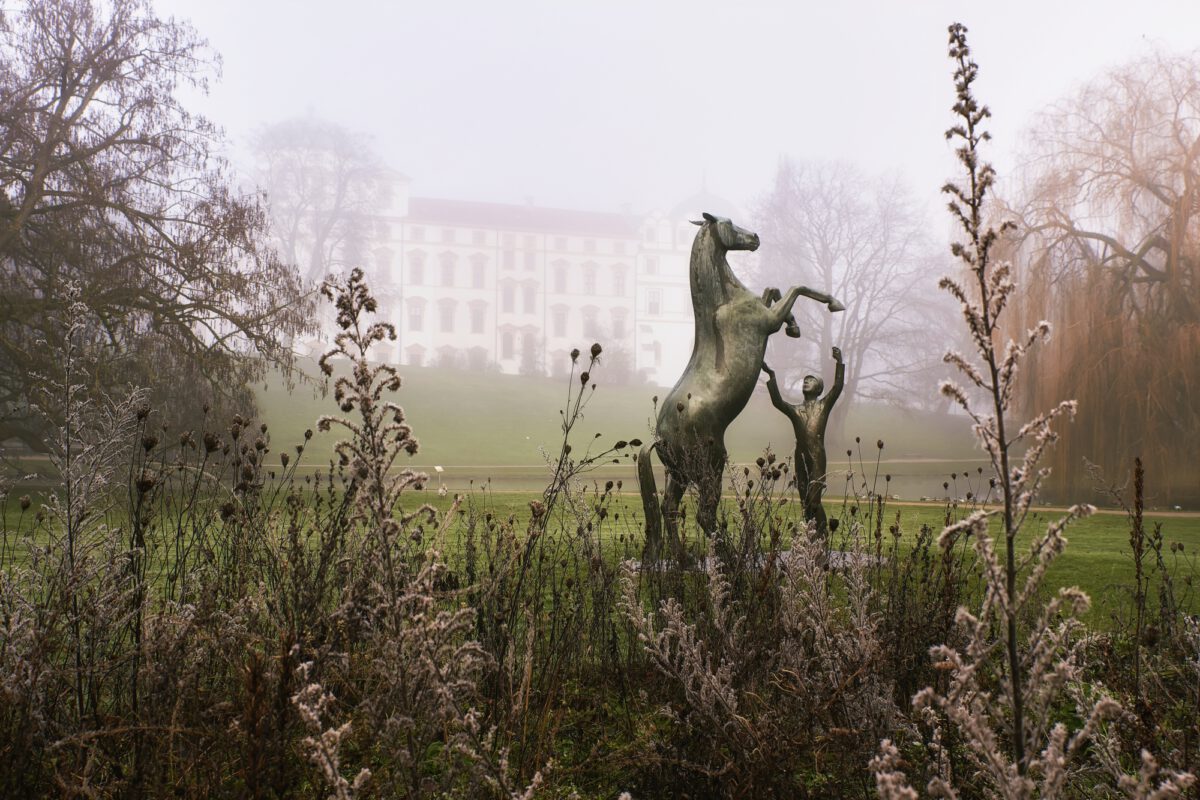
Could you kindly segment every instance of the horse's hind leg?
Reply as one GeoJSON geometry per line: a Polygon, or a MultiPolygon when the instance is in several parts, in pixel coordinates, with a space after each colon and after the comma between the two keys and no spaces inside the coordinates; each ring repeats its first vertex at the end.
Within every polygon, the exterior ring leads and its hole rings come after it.
{"type": "Polygon", "coordinates": [[[697,521],[706,535],[710,537],[715,535],[717,524],[717,513],[720,501],[724,470],[727,456],[723,447],[716,452],[712,452],[705,473],[699,484],[699,498],[697,514],[697,521]]]}
{"type": "Polygon", "coordinates": [[[662,504],[662,512],[667,538],[672,549],[678,558],[682,550],[682,543],[680,537],[680,504],[686,489],[686,483],[668,470],[662,504]]]}

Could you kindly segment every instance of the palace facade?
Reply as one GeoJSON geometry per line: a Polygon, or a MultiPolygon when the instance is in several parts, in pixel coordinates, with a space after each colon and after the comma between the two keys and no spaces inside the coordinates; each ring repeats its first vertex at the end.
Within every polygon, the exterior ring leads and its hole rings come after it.
{"type": "Polygon", "coordinates": [[[693,332],[687,265],[696,228],[688,222],[704,210],[726,212],[721,200],[698,194],[668,212],[644,216],[409,196],[406,181],[397,184],[390,209],[377,218],[373,268],[369,277],[385,313],[396,326],[397,341],[378,346],[376,357],[394,363],[534,374],[560,374],[570,369],[570,350],[577,348],[586,353],[594,341],[602,343],[609,365],[620,365],[652,383],[671,385],[682,371],[691,351],[693,332]]]}

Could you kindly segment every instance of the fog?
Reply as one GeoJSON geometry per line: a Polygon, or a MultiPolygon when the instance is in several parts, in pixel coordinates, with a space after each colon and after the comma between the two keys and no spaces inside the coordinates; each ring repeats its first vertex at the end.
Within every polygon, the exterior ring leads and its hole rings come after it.
{"type": "MultiPolygon", "coordinates": [[[[805,333],[799,341],[775,337],[768,354],[793,396],[807,371],[831,372],[831,347],[847,349],[849,408],[877,401],[937,412],[948,410],[936,393],[945,349],[972,348],[936,278],[954,269],[945,244],[954,232],[939,188],[962,173],[943,132],[954,122],[947,25],[964,22],[981,72],[974,91],[991,109],[989,157],[1000,176],[1000,195],[1031,232],[1066,215],[1095,223],[1120,239],[1153,235],[1175,206],[1153,207],[1117,185],[1096,190],[1123,201],[1106,207],[1078,177],[1101,152],[1072,155],[1067,144],[1102,128],[1119,140],[1137,94],[1110,94],[1100,107],[1080,93],[1133,87],[1165,104],[1148,121],[1171,119],[1171,92],[1191,126],[1193,95],[1164,87],[1193,85],[1200,7],[1191,2],[1016,3],[695,3],[571,2],[335,4],[174,0],[158,8],[191,21],[223,60],[223,78],[187,103],[226,129],[230,158],[245,178],[266,186],[282,251],[307,280],[359,263],[385,296],[382,312],[398,325],[399,339],[375,356],[411,367],[455,365],[552,376],[569,366],[567,351],[599,339],[610,345],[610,378],[671,386],[689,356],[692,334],[685,276],[691,217],[703,210],[729,215],[765,234],[758,255],[738,254],[734,266],[751,287],[808,282],[842,296],[850,310],[833,320],[819,307],[797,306],[805,333]],[[366,139],[341,148],[343,159],[367,149],[408,181],[390,219],[407,221],[374,240],[352,220],[370,217],[382,202],[368,190],[334,212],[317,211],[298,184],[273,182],[263,171],[264,153],[288,153],[286,138],[327,123],[366,139]],[[1047,198],[1019,185],[1035,163],[1064,169],[1042,177],[1074,189],[1047,198]],[[581,209],[590,221],[550,237],[558,211],[581,209]],[[521,207],[542,218],[506,229],[488,215],[522,216],[521,207]],[[588,239],[612,224],[626,227],[611,244],[588,239]],[[1113,80],[1113,71],[1140,60],[1134,80],[1113,80]],[[1145,231],[1124,224],[1131,206],[1148,221],[1145,231]],[[1048,123],[1062,135],[1054,144],[1036,144],[1048,123]],[[1148,60],[1185,56],[1170,81],[1168,65],[1148,60]],[[440,228],[458,208],[458,233],[440,228]],[[1078,110],[1040,117],[1053,103],[1078,110]],[[341,214],[343,229],[315,232],[341,214]],[[420,264],[427,257],[438,262],[436,278],[420,264]],[[1040,145],[1045,161],[1029,161],[1040,145]]],[[[1191,310],[1161,303],[1188,291],[1157,286],[1175,255],[1151,251],[1150,259],[1134,264],[1152,284],[1143,291],[1107,294],[1065,250],[1023,277],[1031,286],[1020,325],[1048,318],[1068,332],[1042,361],[1022,403],[1029,414],[1064,396],[1082,400],[1083,420],[1056,456],[1060,474],[1075,474],[1080,455],[1101,460],[1115,474],[1136,451],[1162,453],[1155,471],[1175,473],[1188,456],[1175,444],[1196,435],[1185,387],[1198,354],[1187,338],[1191,310]],[[1131,365],[1162,364],[1130,384],[1154,384],[1180,408],[1165,417],[1137,406],[1138,389],[1119,393],[1110,409],[1094,395],[1112,379],[1088,338],[1101,319],[1131,365]],[[1136,307],[1170,324],[1126,347],[1124,322],[1136,307]],[[1098,298],[1092,312],[1075,306],[1076,297],[1098,298]]],[[[1031,237],[1014,267],[1029,269],[1051,241],[1031,237]]],[[[1142,131],[1161,166],[1176,163],[1148,127],[1142,131]]],[[[834,414],[835,440],[866,424],[834,414]]],[[[1162,167],[1180,192],[1188,185],[1172,165],[1162,167]]],[[[279,175],[305,175],[285,154],[279,175]]],[[[1193,485],[1193,469],[1175,483],[1193,485]]]]}
{"type": "Polygon", "coordinates": [[[978,91],[993,110],[994,160],[1001,175],[1031,114],[1099,71],[1160,45],[1173,51],[1194,47],[1200,9],[1194,2],[991,3],[919,2],[782,3],[480,2],[319,3],[273,0],[177,0],[158,4],[163,13],[189,19],[224,59],[223,77],[198,105],[242,148],[256,127],[309,112],[370,135],[387,164],[411,177],[417,195],[603,210],[668,208],[703,185],[744,208],[769,185],[778,157],[850,160],[872,172],[898,169],[932,211],[941,207],[938,189],[955,167],[943,137],[953,97],[945,45],[947,24],[962,20],[971,30],[973,51],[983,68],[978,91]]]}

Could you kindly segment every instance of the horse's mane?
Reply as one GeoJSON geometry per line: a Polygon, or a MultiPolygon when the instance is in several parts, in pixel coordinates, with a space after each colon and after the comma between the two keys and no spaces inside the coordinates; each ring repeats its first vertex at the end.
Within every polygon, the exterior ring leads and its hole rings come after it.
{"type": "Polygon", "coordinates": [[[710,321],[717,308],[726,300],[726,287],[723,273],[729,270],[725,257],[725,248],[721,245],[716,235],[716,223],[706,222],[700,229],[693,243],[690,260],[689,275],[693,309],[697,320],[704,319],[710,321]]]}

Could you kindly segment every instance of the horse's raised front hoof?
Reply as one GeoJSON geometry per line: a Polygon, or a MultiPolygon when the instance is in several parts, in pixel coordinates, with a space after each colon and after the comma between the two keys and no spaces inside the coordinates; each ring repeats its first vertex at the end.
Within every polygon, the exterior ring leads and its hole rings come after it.
{"type": "Polygon", "coordinates": [[[801,338],[801,330],[797,323],[791,322],[785,328],[785,333],[788,337],[795,338],[801,338]]]}
{"type": "Polygon", "coordinates": [[[845,306],[841,302],[836,299],[832,299],[827,305],[828,310],[831,312],[839,312],[845,310],[845,306]]]}

